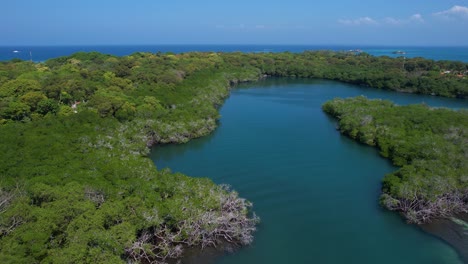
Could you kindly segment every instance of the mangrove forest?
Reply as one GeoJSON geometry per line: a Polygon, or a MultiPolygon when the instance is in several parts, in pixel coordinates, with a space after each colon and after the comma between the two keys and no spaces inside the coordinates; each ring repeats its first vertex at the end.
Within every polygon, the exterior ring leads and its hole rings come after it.
{"type": "MultiPolygon", "coordinates": [[[[252,243],[259,219],[252,210],[252,204],[226,185],[216,185],[208,178],[194,178],[165,169],[157,169],[148,157],[149,147],[172,143],[181,143],[207,135],[218,126],[219,108],[237,83],[257,80],[271,76],[326,79],[393,91],[466,99],[468,95],[468,64],[455,61],[435,61],[422,58],[405,58],[375,57],[365,53],[322,51],[307,51],[302,53],[217,53],[213,52],[167,53],[137,53],[121,57],[92,52],[82,52],[37,63],[15,60],[0,63],[0,226],[0,260],[4,263],[164,263],[179,259],[187,248],[216,247],[226,243],[242,246],[252,243]]],[[[375,146],[400,169],[384,177],[380,202],[386,208],[401,212],[411,223],[423,223],[434,219],[468,211],[468,149],[467,145],[468,111],[429,108],[423,105],[399,106],[387,101],[373,101],[359,97],[351,99],[337,99],[323,104],[323,110],[338,119],[340,132],[363,143],[375,146]]]]}

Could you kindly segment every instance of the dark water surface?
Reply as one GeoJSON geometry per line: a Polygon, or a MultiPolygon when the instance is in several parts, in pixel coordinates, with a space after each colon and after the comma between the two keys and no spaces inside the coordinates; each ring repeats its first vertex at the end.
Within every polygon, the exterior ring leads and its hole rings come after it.
{"type": "Polygon", "coordinates": [[[457,108],[468,108],[468,101],[427,96],[397,93],[320,80],[267,79],[256,83],[242,86],[234,90],[221,109],[222,116],[218,129],[209,136],[181,145],[158,146],[152,150],[152,157],[158,168],[168,167],[175,171],[198,177],[208,177],[217,183],[228,183],[243,196],[254,203],[254,210],[262,219],[253,244],[234,253],[197,260],[201,264],[209,260],[215,263],[419,263],[423,264],[462,263],[457,252],[447,244],[413,225],[407,225],[398,214],[384,210],[378,204],[382,176],[396,169],[390,162],[379,156],[376,149],[360,144],[341,135],[336,129],[336,122],[321,111],[321,105],[327,100],[337,97],[357,96],[362,94],[372,98],[390,99],[400,104],[418,103],[423,102],[432,106],[443,106],[457,108]]]}

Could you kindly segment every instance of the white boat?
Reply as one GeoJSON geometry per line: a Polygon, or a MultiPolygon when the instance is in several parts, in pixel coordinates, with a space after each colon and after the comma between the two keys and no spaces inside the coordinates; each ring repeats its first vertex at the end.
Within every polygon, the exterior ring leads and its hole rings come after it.
{"type": "Polygon", "coordinates": [[[19,53],[21,51],[15,50],[14,49],[13,53],[19,53]]]}

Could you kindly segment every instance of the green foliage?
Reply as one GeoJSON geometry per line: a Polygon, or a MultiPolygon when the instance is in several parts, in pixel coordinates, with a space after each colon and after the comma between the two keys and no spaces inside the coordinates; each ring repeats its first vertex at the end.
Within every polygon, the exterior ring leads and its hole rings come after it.
{"type": "Polygon", "coordinates": [[[383,204],[392,209],[402,210],[410,221],[419,222],[427,221],[430,217],[439,216],[447,217],[454,213],[466,210],[466,197],[468,193],[468,163],[466,162],[468,150],[468,113],[463,110],[457,111],[441,108],[431,108],[425,105],[398,106],[388,101],[374,100],[369,100],[363,97],[357,97],[348,99],[335,99],[324,104],[322,110],[339,119],[339,128],[341,132],[363,143],[379,147],[383,156],[392,160],[394,164],[401,167],[398,171],[385,176],[382,187],[383,193],[382,198],[383,204]],[[407,209],[405,203],[409,204],[407,209]]]}
{"type": "Polygon", "coordinates": [[[42,99],[44,100],[40,100],[37,105],[37,112],[43,115],[47,114],[48,113],[56,114],[59,110],[59,105],[54,100],[50,99],[42,99]]]}
{"type": "Polygon", "coordinates": [[[14,120],[16,121],[23,120],[23,118],[27,118],[30,114],[30,106],[29,106],[25,103],[20,102],[16,101],[9,101],[5,100],[0,110],[0,114],[2,118],[14,120]]]}
{"type": "Polygon", "coordinates": [[[35,111],[38,107],[38,104],[42,101],[48,100],[47,99],[47,98],[42,92],[38,91],[30,91],[32,92],[28,92],[22,96],[20,98],[21,101],[26,104],[30,107],[31,111],[35,111]]]}
{"type": "Polygon", "coordinates": [[[459,62],[435,61],[418,58],[407,59],[403,58],[375,57],[363,53],[358,55],[350,53],[325,51],[307,51],[303,53],[258,53],[254,54],[234,53],[210,53],[160,54],[138,53],[121,58],[94,52],[88,53],[80,52],[68,57],[52,59],[42,64],[35,64],[23,61],[0,64],[0,96],[3,102],[1,108],[10,108],[6,102],[19,101],[29,106],[29,110],[15,103],[1,118],[18,120],[25,117],[30,118],[36,113],[42,115],[53,111],[38,107],[38,103],[45,99],[53,100],[59,105],[71,105],[78,101],[89,102],[84,108],[92,108],[104,117],[115,117],[122,121],[136,117],[157,118],[168,114],[163,111],[181,105],[192,114],[202,107],[201,116],[205,113],[214,116],[209,104],[197,105],[191,104],[205,96],[213,97],[208,101],[217,101],[226,95],[226,82],[235,83],[254,80],[265,75],[288,77],[313,78],[324,78],[383,89],[464,98],[468,96],[467,64],[459,62]],[[151,106],[143,99],[149,96],[156,98],[162,107],[152,113],[151,106]],[[216,89],[207,89],[210,83],[216,82],[216,89]]]}
{"type": "Polygon", "coordinates": [[[27,93],[27,92],[38,91],[40,90],[40,86],[39,82],[35,80],[20,79],[17,79],[7,82],[0,87],[0,97],[19,96],[21,96],[27,93]]]}
{"type": "MultiPolygon", "coordinates": [[[[215,105],[219,105],[228,92],[228,81],[221,72],[212,72],[210,58],[206,54],[207,64],[199,65],[205,55],[182,58],[156,56],[149,54],[119,59],[109,56],[80,53],[67,58],[61,58],[49,61],[43,66],[30,68],[22,73],[11,74],[15,79],[5,81],[1,88],[0,114],[4,121],[0,128],[2,139],[0,149],[3,153],[0,162],[0,195],[7,197],[18,185],[21,192],[2,204],[0,212],[0,259],[6,263],[34,263],[38,262],[69,263],[117,263],[125,261],[127,250],[143,232],[163,230],[168,226],[183,228],[184,234],[192,233],[189,226],[181,223],[195,223],[207,211],[221,211],[219,196],[228,192],[216,187],[210,180],[189,178],[183,175],[157,170],[147,157],[149,144],[161,142],[184,142],[194,137],[205,135],[215,128],[218,115],[215,105]],[[134,72],[150,76],[153,71],[158,72],[154,79],[136,78],[134,72]],[[185,71],[177,68],[179,58],[181,66],[185,71]]],[[[241,209],[238,213],[246,217],[248,212],[241,209]]],[[[202,241],[191,237],[195,246],[202,241]]]]}
{"type": "MultiPolygon", "coordinates": [[[[222,217],[222,203],[231,203],[240,219],[245,219],[248,215],[246,204],[233,193],[217,187],[208,179],[195,179],[165,171],[158,171],[147,157],[150,145],[166,143],[180,143],[206,135],[215,129],[219,117],[218,108],[227,96],[231,85],[241,82],[258,80],[266,75],[330,79],[378,88],[465,98],[468,94],[467,78],[458,76],[466,73],[466,64],[442,61],[380,57],[323,51],[300,53],[204,53],[166,54],[137,53],[124,57],[82,52],[36,64],[23,61],[0,62],[0,154],[0,195],[5,202],[0,206],[0,258],[3,263],[119,263],[135,257],[137,251],[128,248],[143,243],[146,253],[153,256],[176,251],[177,245],[150,244],[143,234],[164,234],[173,238],[189,239],[191,244],[206,243],[190,229],[194,225],[201,225],[207,233],[215,234],[216,225],[229,226],[229,221],[222,217]],[[440,74],[449,70],[452,74],[440,74]]],[[[431,110],[431,118],[439,123],[427,123],[426,107],[418,106],[409,109],[404,122],[394,115],[383,119],[370,113],[353,118],[343,118],[342,130],[351,136],[366,143],[380,146],[384,155],[392,158],[396,164],[412,166],[425,174],[418,179],[426,179],[432,171],[456,175],[460,169],[466,169],[459,145],[465,142],[464,115],[454,121],[445,117],[456,115],[431,110]],[[403,122],[408,129],[389,130],[395,122],[403,122]],[[431,165],[423,160],[439,161],[452,167],[431,165]],[[408,128],[413,125],[419,128],[418,133],[408,128]],[[442,146],[448,137],[453,144],[442,146]],[[434,149],[439,151],[419,151],[434,149]]],[[[456,178],[437,192],[430,181],[410,181],[399,173],[385,179],[386,192],[396,196],[404,194],[404,185],[430,189],[436,194],[467,183],[465,178],[456,178]]],[[[395,107],[388,102],[380,102],[377,106],[365,100],[356,100],[357,104],[384,112],[395,107]]],[[[247,220],[249,224],[242,243],[250,243],[253,220],[247,220]]],[[[340,108],[328,104],[323,107],[332,114],[342,113],[340,108]]],[[[336,101],[336,106],[345,107],[347,103],[336,101]]]]}

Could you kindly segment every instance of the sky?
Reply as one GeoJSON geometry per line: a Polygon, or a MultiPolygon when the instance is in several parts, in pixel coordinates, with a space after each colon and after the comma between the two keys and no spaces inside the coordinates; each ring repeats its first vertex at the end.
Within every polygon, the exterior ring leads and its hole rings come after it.
{"type": "Polygon", "coordinates": [[[25,45],[119,45],[188,44],[279,44],[326,45],[389,45],[426,46],[468,46],[468,0],[329,0],[325,1],[303,0],[236,0],[232,1],[212,0],[127,0],[78,0],[74,1],[58,0],[2,0],[0,20],[0,46],[25,45]]]}

